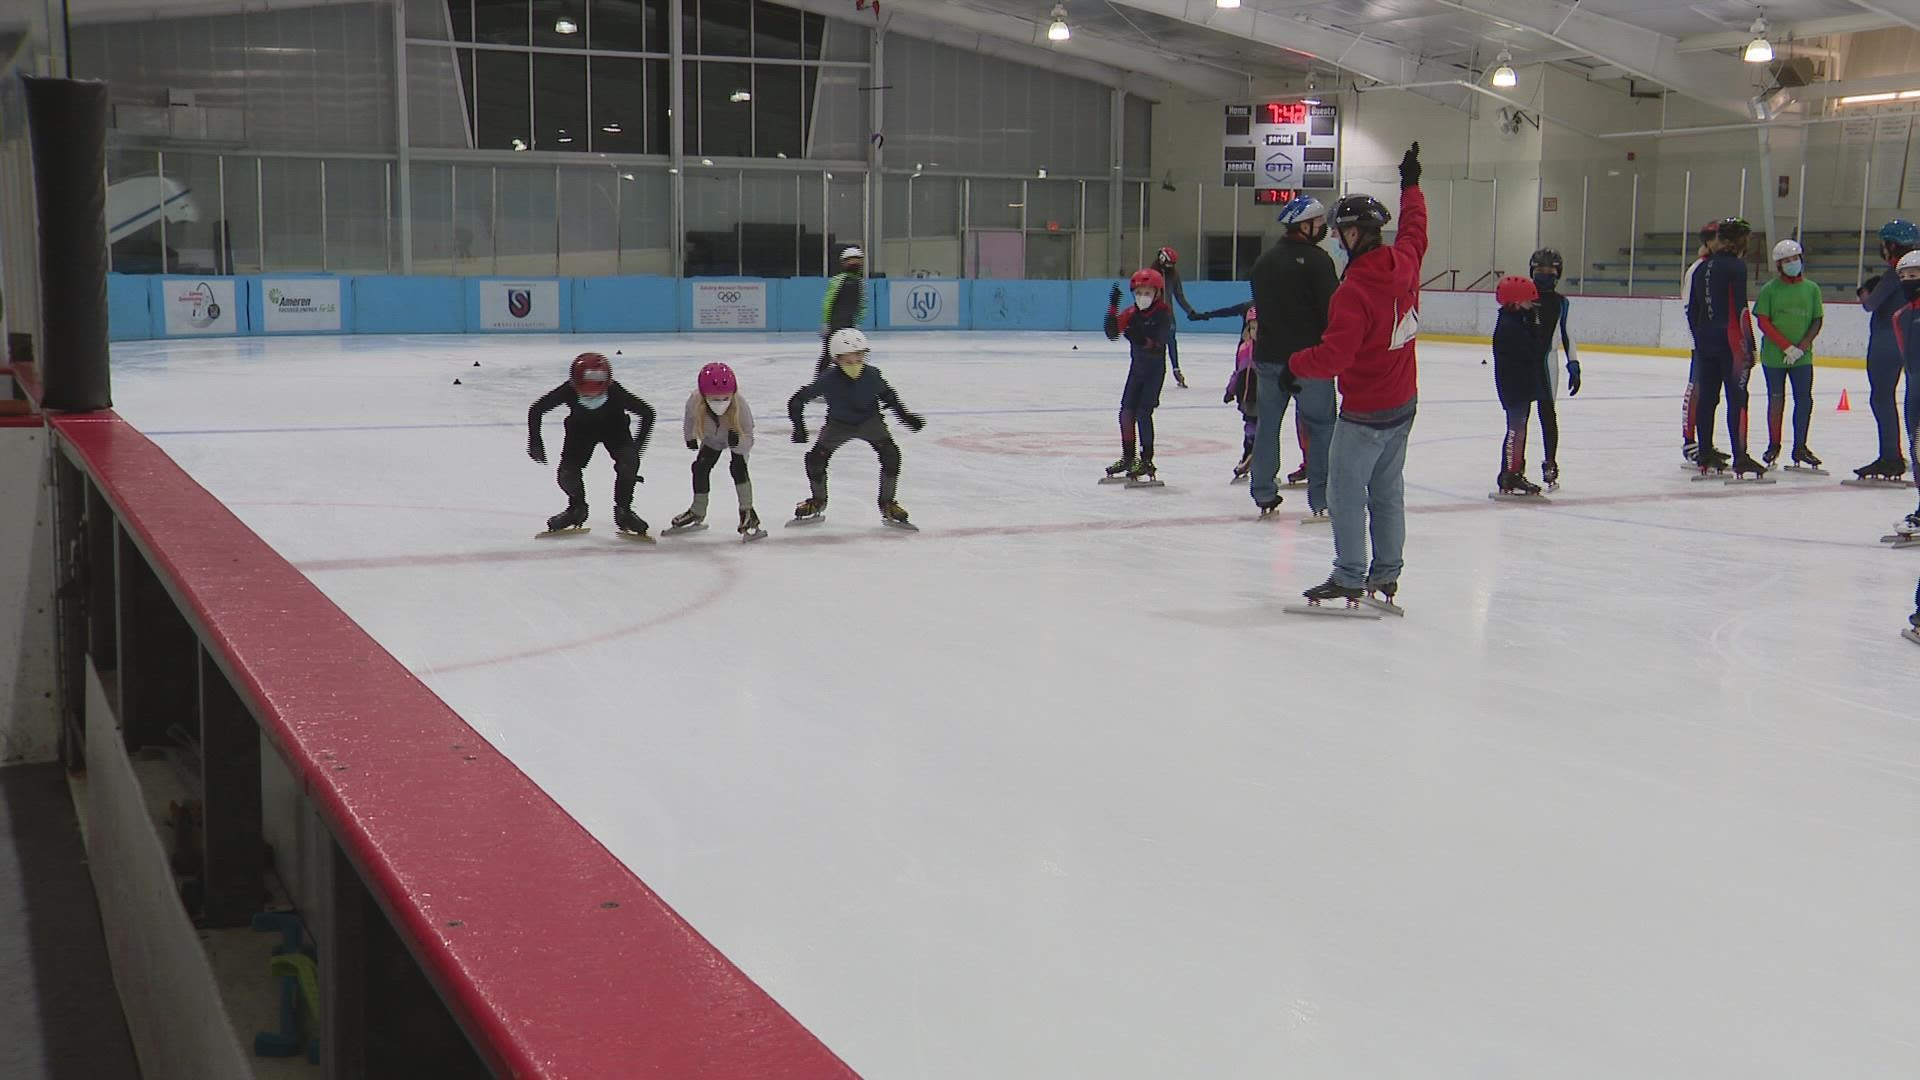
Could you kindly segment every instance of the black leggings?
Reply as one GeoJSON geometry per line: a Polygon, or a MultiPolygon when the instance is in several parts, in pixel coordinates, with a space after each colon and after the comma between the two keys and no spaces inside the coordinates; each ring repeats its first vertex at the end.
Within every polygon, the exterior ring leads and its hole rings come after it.
{"type": "MultiPolygon", "coordinates": [[[[705,495],[711,493],[711,474],[722,452],[712,447],[702,446],[692,464],[692,478],[693,490],[696,495],[705,495]]],[[[750,479],[747,458],[735,451],[731,456],[730,473],[736,485],[747,483],[750,479]]]]}
{"type": "Polygon", "coordinates": [[[597,446],[604,446],[615,466],[614,509],[620,510],[630,509],[638,474],[639,449],[628,429],[623,424],[613,433],[601,438],[579,435],[569,432],[563,446],[557,470],[557,482],[569,499],[569,508],[585,509],[587,505],[583,472],[597,446]]]}
{"type": "Polygon", "coordinates": [[[1738,458],[1747,454],[1748,398],[1747,382],[1750,372],[1746,357],[1736,357],[1730,349],[1709,347],[1698,350],[1696,409],[1696,435],[1702,452],[1712,447],[1714,415],[1718,408],[1724,386],[1727,406],[1726,424],[1733,457],[1738,458]]]}
{"type": "Polygon", "coordinates": [[[834,453],[847,442],[857,439],[867,442],[877,453],[880,465],[878,502],[883,507],[895,503],[901,464],[901,453],[884,420],[876,416],[857,426],[827,421],[813,446],[804,457],[812,500],[824,504],[828,499],[827,480],[828,464],[834,453]]]}

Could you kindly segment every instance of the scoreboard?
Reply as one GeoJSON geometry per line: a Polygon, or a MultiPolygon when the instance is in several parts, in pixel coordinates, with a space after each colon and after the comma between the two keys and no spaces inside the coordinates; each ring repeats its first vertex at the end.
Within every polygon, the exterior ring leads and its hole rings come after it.
{"type": "Polygon", "coordinates": [[[1295,101],[1226,106],[1223,151],[1223,181],[1226,186],[1253,188],[1255,204],[1281,205],[1298,192],[1317,193],[1338,191],[1338,106],[1295,101]]]}

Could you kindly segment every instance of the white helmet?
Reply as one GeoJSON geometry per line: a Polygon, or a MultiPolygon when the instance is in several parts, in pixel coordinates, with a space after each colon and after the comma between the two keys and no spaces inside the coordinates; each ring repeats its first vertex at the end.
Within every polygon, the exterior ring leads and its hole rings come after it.
{"type": "Polygon", "coordinates": [[[844,262],[851,259],[864,259],[864,252],[857,246],[848,246],[841,251],[840,256],[840,260],[844,262]]]}
{"type": "Polygon", "coordinates": [[[844,328],[833,333],[829,340],[828,347],[830,355],[836,357],[853,353],[870,351],[870,346],[867,338],[859,328],[844,328]]]}
{"type": "Polygon", "coordinates": [[[1311,196],[1298,194],[1284,205],[1278,215],[1277,221],[1284,225],[1304,224],[1313,220],[1326,218],[1327,212],[1323,204],[1311,196]]]}
{"type": "Polygon", "coordinates": [[[1803,248],[1797,241],[1785,238],[1772,247],[1771,258],[1776,263],[1786,259],[1799,257],[1803,256],[1803,248]]]}
{"type": "Polygon", "coordinates": [[[1897,263],[1896,271],[1913,270],[1920,271],[1920,249],[1904,254],[1897,263]]]}

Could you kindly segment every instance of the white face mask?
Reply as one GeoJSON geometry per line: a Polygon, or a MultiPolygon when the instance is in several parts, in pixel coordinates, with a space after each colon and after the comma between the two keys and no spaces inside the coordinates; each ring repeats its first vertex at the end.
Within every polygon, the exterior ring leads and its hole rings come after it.
{"type": "Polygon", "coordinates": [[[587,409],[597,409],[603,406],[607,400],[607,396],[604,392],[590,397],[582,395],[579,399],[580,406],[587,409]]]}
{"type": "Polygon", "coordinates": [[[723,416],[730,406],[732,399],[728,397],[706,398],[707,406],[715,416],[723,416]]]}
{"type": "Polygon", "coordinates": [[[1134,295],[1134,301],[1138,309],[1144,310],[1148,308],[1153,304],[1155,297],[1153,293],[1149,292],[1136,292],[1134,295]]]}

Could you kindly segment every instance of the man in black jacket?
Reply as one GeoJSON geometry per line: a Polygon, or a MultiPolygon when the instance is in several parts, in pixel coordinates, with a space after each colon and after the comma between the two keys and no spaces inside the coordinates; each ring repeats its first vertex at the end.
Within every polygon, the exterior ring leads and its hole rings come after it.
{"type": "Polygon", "coordinates": [[[1279,219],[1287,228],[1282,240],[1258,259],[1251,270],[1252,299],[1260,314],[1254,353],[1258,423],[1249,491],[1264,517],[1281,503],[1277,480],[1280,458],[1280,430],[1289,397],[1299,397],[1300,418],[1307,430],[1308,503],[1314,517],[1324,519],[1327,512],[1327,458],[1335,416],[1333,379],[1297,379],[1287,366],[1292,354],[1320,343],[1338,276],[1331,257],[1318,245],[1328,230],[1326,207],[1310,196],[1298,195],[1281,209],[1279,219]]]}

